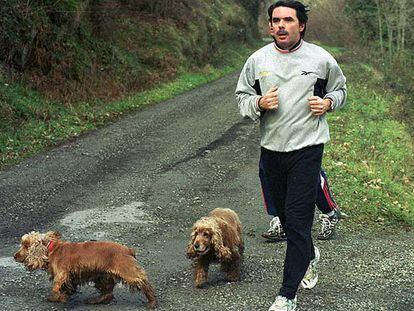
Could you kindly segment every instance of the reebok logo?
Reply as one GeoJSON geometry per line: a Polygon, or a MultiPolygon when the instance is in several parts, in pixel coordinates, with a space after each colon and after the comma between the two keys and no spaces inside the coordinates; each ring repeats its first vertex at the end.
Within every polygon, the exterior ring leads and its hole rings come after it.
{"type": "Polygon", "coordinates": [[[262,77],[266,77],[271,75],[271,72],[267,71],[261,71],[260,73],[259,71],[259,76],[262,77]]]}
{"type": "Polygon", "coordinates": [[[302,70],[301,76],[302,75],[308,75],[314,73],[312,74],[316,74],[316,72],[314,72],[308,71],[310,72],[304,71],[302,70]]]}

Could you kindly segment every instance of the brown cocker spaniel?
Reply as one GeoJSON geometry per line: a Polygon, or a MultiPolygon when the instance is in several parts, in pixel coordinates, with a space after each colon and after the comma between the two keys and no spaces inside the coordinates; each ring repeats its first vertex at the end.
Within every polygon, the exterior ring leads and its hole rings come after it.
{"type": "Polygon", "coordinates": [[[24,264],[29,270],[42,269],[47,270],[53,282],[52,294],[47,300],[55,302],[67,302],[67,296],[75,293],[77,287],[89,282],[93,282],[102,295],[87,300],[87,303],[95,304],[102,303],[109,303],[113,297],[113,288],[119,281],[128,285],[131,290],[141,290],[148,300],[147,307],[152,309],[156,307],[156,295],[143,268],[138,265],[135,256],[135,251],[131,248],[112,242],[97,241],[79,242],[72,242],[62,241],[58,232],[50,231],[44,234],[33,232],[23,235],[19,250],[13,255],[16,261],[24,264]]]}
{"type": "Polygon", "coordinates": [[[208,216],[200,219],[193,225],[190,242],[187,248],[187,257],[194,260],[195,276],[194,274],[196,287],[200,287],[207,281],[209,264],[213,262],[220,262],[221,268],[226,274],[228,281],[236,281],[240,280],[242,257],[244,247],[242,237],[242,226],[238,216],[233,210],[226,208],[217,208],[210,212],[208,216]]]}

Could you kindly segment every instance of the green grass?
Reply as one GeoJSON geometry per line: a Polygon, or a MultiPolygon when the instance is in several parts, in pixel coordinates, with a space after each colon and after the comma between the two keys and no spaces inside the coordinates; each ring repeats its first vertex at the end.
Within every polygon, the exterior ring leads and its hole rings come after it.
{"type": "Polygon", "coordinates": [[[368,64],[349,62],[341,65],[348,79],[348,104],[343,110],[329,116],[332,139],[326,147],[324,165],[331,179],[340,206],[356,220],[362,223],[375,221],[380,224],[389,223],[405,223],[410,226],[414,226],[414,195],[412,184],[414,179],[413,140],[406,125],[394,117],[396,110],[401,109],[403,97],[398,94],[384,90],[380,75],[368,64]]]}

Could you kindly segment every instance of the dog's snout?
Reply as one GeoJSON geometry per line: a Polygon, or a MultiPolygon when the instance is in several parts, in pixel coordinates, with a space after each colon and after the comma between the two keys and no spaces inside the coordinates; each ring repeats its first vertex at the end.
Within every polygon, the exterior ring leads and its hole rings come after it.
{"type": "Polygon", "coordinates": [[[194,244],[194,249],[197,250],[199,249],[200,245],[197,243],[194,244]]]}
{"type": "Polygon", "coordinates": [[[17,251],[13,256],[14,260],[17,262],[22,262],[23,260],[22,261],[22,257],[17,251]]]}

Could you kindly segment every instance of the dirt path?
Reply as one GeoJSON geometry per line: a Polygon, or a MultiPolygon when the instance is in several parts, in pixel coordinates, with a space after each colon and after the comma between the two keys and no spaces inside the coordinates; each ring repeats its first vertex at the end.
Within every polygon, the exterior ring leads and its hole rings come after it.
{"type": "MultiPolygon", "coordinates": [[[[267,220],[263,211],[257,173],[258,154],[258,129],[256,125],[239,117],[233,94],[237,73],[169,101],[146,108],[122,120],[55,149],[47,151],[8,170],[0,173],[0,230],[0,303],[3,310],[145,310],[141,295],[129,293],[125,287],[117,287],[115,300],[107,306],[86,306],[82,301],[94,293],[93,287],[85,287],[66,305],[51,304],[45,301],[51,286],[44,272],[27,272],[11,258],[21,235],[31,230],[58,229],[67,240],[111,239],[134,247],[138,250],[138,258],[147,271],[158,294],[160,305],[159,310],[260,310],[267,311],[280,285],[285,247],[283,243],[265,243],[259,233],[267,227],[267,220]],[[243,280],[237,283],[227,284],[216,265],[211,269],[209,285],[204,290],[195,289],[192,283],[190,263],[184,256],[192,222],[215,207],[229,207],[238,212],[243,223],[246,248],[243,280]]],[[[312,291],[300,291],[298,296],[299,310],[414,310],[414,233],[401,231],[397,228],[384,230],[367,228],[352,222],[352,214],[358,211],[347,211],[351,218],[341,225],[340,232],[334,241],[315,242],[321,248],[320,281],[312,291]]]]}

